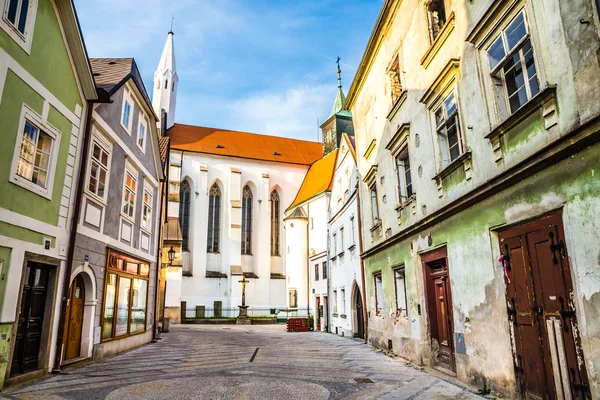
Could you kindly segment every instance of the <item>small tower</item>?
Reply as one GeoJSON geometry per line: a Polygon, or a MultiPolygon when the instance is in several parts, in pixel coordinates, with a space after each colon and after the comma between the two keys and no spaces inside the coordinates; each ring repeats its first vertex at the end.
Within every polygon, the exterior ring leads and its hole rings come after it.
{"type": "Polygon", "coordinates": [[[338,57],[336,61],[337,65],[338,85],[335,101],[330,114],[324,123],[320,127],[322,132],[323,144],[323,155],[326,155],[339,147],[340,142],[342,137],[342,133],[346,133],[350,136],[354,136],[354,131],[351,112],[344,109],[346,98],[342,89],[341,79],[340,58],[338,57]]]}
{"type": "MultiPolygon", "coordinates": [[[[161,58],[154,76],[154,86],[152,104],[155,112],[160,119],[160,128],[166,127],[167,130],[174,125],[174,121],[176,105],[176,101],[178,78],[176,67],[173,38],[174,34],[171,27],[163,51],[161,58]],[[163,109],[166,113],[166,125],[163,121],[163,109]]],[[[161,135],[165,134],[161,129],[161,135]]]]}

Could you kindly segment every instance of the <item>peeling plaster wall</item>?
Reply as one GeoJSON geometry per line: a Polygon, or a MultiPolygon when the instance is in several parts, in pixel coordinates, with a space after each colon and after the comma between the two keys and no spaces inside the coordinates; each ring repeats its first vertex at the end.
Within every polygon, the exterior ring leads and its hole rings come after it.
{"type": "MultiPolygon", "coordinates": [[[[366,70],[359,73],[348,94],[349,106],[353,114],[357,146],[363,246],[365,252],[402,233],[466,195],[546,148],[600,115],[600,21],[593,1],[494,0],[446,2],[446,15],[455,14],[455,27],[437,49],[429,39],[425,2],[420,0],[392,1],[390,14],[375,38],[381,40],[366,56],[366,70]],[[531,108],[531,112],[494,140],[486,138],[497,126],[512,119],[500,116],[487,59],[485,37],[493,38],[500,32],[495,23],[506,24],[521,9],[525,10],[541,89],[551,94],[547,102],[531,108]],[[458,100],[460,128],[465,148],[471,151],[471,161],[436,181],[435,176],[443,171],[432,109],[436,101],[423,100],[427,91],[435,87],[436,80],[448,81],[458,100]],[[415,198],[410,205],[400,209],[395,201],[398,182],[393,158],[388,145],[402,124],[409,124],[408,147],[415,198]],[[397,55],[401,64],[401,80],[407,98],[393,114],[388,68],[397,55]],[[381,229],[372,231],[371,206],[369,188],[361,179],[377,165],[376,181],[381,229]],[[465,40],[493,5],[502,5],[483,26],[482,39],[465,40]],[[452,59],[457,60],[454,81],[442,72],[452,59]],[[507,10],[514,4],[512,17],[507,10]],[[431,63],[423,62],[429,53],[431,63]]],[[[464,334],[466,354],[456,354],[457,378],[475,385],[486,386],[507,397],[516,396],[510,336],[505,300],[506,289],[501,268],[496,261],[499,255],[496,229],[536,218],[550,212],[562,211],[577,307],[577,319],[594,399],[600,397],[600,225],[596,216],[600,207],[600,181],[598,177],[600,145],[596,144],[531,176],[523,176],[520,182],[443,220],[439,223],[365,257],[369,339],[373,345],[388,349],[388,340],[392,340],[394,352],[418,364],[431,365],[432,359],[420,253],[439,246],[447,246],[453,305],[454,332],[464,334]],[[392,266],[405,263],[409,317],[399,319],[394,313],[394,292],[392,266]],[[383,278],[383,313],[376,317],[373,274],[381,270],[383,278]]]]}

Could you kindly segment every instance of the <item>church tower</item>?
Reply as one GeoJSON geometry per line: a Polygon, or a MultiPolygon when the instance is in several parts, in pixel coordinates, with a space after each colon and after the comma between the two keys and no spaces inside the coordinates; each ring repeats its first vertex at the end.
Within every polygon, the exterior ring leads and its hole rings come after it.
{"type": "Polygon", "coordinates": [[[340,58],[338,57],[337,61],[338,88],[331,113],[326,120],[320,127],[322,132],[323,144],[323,155],[326,155],[339,147],[343,132],[353,137],[354,131],[351,111],[344,109],[346,98],[342,89],[341,79],[340,58]]]}
{"type": "Polygon", "coordinates": [[[176,67],[173,38],[174,34],[172,30],[168,32],[167,40],[164,47],[161,58],[154,76],[154,87],[152,101],[153,108],[156,114],[160,119],[160,123],[161,135],[164,135],[163,129],[168,129],[174,125],[174,121],[176,105],[176,98],[178,86],[178,77],[176,67]],[[163,120],[166,113],[166,121],[163,120]]]}

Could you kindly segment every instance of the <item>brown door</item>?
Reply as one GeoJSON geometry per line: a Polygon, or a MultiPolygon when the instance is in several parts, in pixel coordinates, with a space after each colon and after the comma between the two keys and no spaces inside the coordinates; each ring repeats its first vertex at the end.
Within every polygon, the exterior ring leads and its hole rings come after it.
{"type": "Polygon", "coordinates": [[[80,274],[75,279],[71,286],[70,295],[67,310],[65,324],[67,325],[65,328],[66,335],[65,360],[75,358],[80,356],[82,329],[84,309],[84,302],[85,296],[83,282],[80,274]]]}
{"type": "Polygon", "coordinates": [[[574,304],[570,268],[565,244],[561,214],[556,214],[530,223],[501,232],[499,236],[507,287],[506,293],[509,317],[513,327],[514,339],[514,361],[520,388],[526,398],[548,399],[565,398],[586,399],[591,398],[588,387],[587,374],[579,340],[574,304]]]}
{"type": "Polygon", "coordinates": [[[22,294],[20,311],[18,319],[18,324],[11,367],[11,376],[33,371],[38,369],[38,360],[43,328],[47,289],[50,267],[43,264],[29,262],[26,269],[22,294]]]}
{"type": "Polygon", "coordinates": [[[427,296],[427,305],[429,320],[430,335],[435,364],[453,371],[455,371],[452,307],[450,281],[446,256],[446,249],[444,248],[422,256],[427,296]]]}

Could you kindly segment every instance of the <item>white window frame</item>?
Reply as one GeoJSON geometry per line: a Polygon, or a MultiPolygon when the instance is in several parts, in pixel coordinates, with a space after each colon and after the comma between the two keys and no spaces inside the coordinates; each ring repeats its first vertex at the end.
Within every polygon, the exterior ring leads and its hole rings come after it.
{"type": "Polygon", "coordinates": [[[127,162],[123,179],[121,196],[120,201],[120,212],[122,217],[127,220],[134,225],[136,211],[136,207],[138,200],[138,193],[137,193],[139,186],[139,172],[132,167],[132,166],[127,162]],[[126,189],[127,191],[126,180],[129,173],[136,182],[136,186],[134,194],[133,215],[129,216],[123,209],[123,202],[126,189]]]}
{"type": "Polygon", "coordinates": [[[410,155],[409,150],[407,145],[405,145],[394,158],[394,162],[396,167],[399,191],[400,201],[399,203],[402,204],[406,203],[415,193],[414,192],[413,182],[410,164],[410,155]],[[398,163],[403,160],[408,160],[409,167],[408,170],[411,180],[410,187],[411,185],[411,192],[409,196],[408,192],[408,186],[406,176],[406,166],[405,162],[402,162],[402,166],[398,163]]]}
{"type": "Polygon", "coordinates": [[[492,82],[501,82],[501,94],[496,89],[495,94],[497,103],[503,101],[504,108],[497,104],[502,119],[510,117],[523,107],[534,97],[542,91],[542,81],[538,62],[535,49],[536,48],[532,36],[529,22],[525,8],[523,8],[505,23],[485,50],[485,56],[490,73],[492,82]],[[510,58],[519,53],[519,62],[523,70],[523,75],[525,79],[524,87],[526,92],[527,100],[516,110],[512,111],[506,83],[506,77],[503,71],[503,68],[510,58]],[[522,52],[524,44],[528,41],[530,42],[531,50],[536,72],[535,75],[537,81],[538,89],[537,93],[533,96],[531,92],[529,72],[525,66],[525,61],[522,52]],[[512,49],[508,49],[506,31],[511,24],[521,15],[523,16],[523,22],[525,30],[525,35],[514,45],[512,49]],[[500,38],[505,55],[493,68],[490,62],[489,52],[492,47],[500,38]],[[497,97],[502,96],[502,101],[497,97]]]}
{"type": "Polygon", "coordinates": [[[144,188],[142,198],[142,207],[140,223],[141,229],[145,231],[150,234],[152,233],[152,227],[154,215],[153,212],[153,194],[154,192],[152,187],[145,182],[144,183],[144,188]],[[149,222],[148,226],[144,226],[144,214],[146,204],[150,211],[150,215],[149,222]],[[149,199],[149,203],[146,202],[144,198],[147,193],[149,199]]]}
{"type": "Polygon", "coordinates": [[[346,303],[345,288],[341,288],[340,291],[341,300],[342,304],[341,310],[341,314],[346,314],[346,303]]]}
{"type": "Polygon", "coordinates": [[[20,117],[19,128],[11,166],[10,179],[11,182],[45,198],[51,201],[52,197],[58,153],[60,146],[61,132],[50,124],[25,104],[23,104],[20,117]],[[48,165],[46,187],[44,188],[17,174],[18,164],[23,136],[26,120],[51,137],[53,141],[48,165]]]}
{"type": "Polygon", "coordinates": [[[439,152],[439,163],[441,170],[442,170],[459,158],[466,152],[466,145],[461,123],[462,118],[460,113],[461,109],[457,90],[453,86],[448,90],[447,90],[436,104],[431,110],[432,121],[434,127],[435,139],[438,145],[437,149],[439,152]],[[451,159],[450,146],[448,142],[447,123],[450,117],[456,117],[456,126],[458,138],[458,154],[453,160],[451,159]],[[449,114],[447,113],[446,102],[453,95],[456,110],[449,114]],[[438,125],[436,118],[436,114],[441,108],[443,115],[443,121],[438,125]],[[445,140],[440,139],[440,131],[444,131],[445,140]],[[444,159],[445,155],[447,156],[447,160],[444,159]]]}
{"type": "Polygon", "coordinates": [[[401,308],[403,309],[399,314],[399,316],[406,317],[408,316],[407,308],[408,306],[408,302],[406,286],[406,268],[403,265],[393,268],[394,288],[396,307],[397,314],[401,308]],[[403,299],[403,306],[404,307],[399,307],[401,299],[398,296],[398,279],[396,275],[401,272],[403,276],[402,279],[403,283],[403,287],[401,289],[403,293],[404,298],[403,299]]]}
{"type": "Polygon", "coordinates": [[[120,124],[126,131],[131,136],[132,129],[134,110],[134,105],[135,103],[130,93],[129,89],[125,88],[123,92],[123,100],[121,108],[120,124]],[[126,101],[130,106],[128,126],[123,123],[123,119],[125,112],[125,107],[126,101]]]}
{"type": "Polygon", "coordinates": [[[343,226],[339,228],[340,236],[340,240],[341,248],[341,252],[344,252],[345,247],[344,246],[344,228],[343,226]]]}
{"type": "Polygon", "coordinates": [[[383,316],[383,276],[381,271],[373,273],[374,294],[375,308],[375,312],[376,316],[383,316]],[[380,291],[377,289],[377,278],[378,276],[381,283],[380,291]]]}
{"type": "MultiPolygon", "coordinates": [[[[24,51],[29,55],[31,51],[31,47],[34,30],[38,4],[38,0],[29,0],[29,5],[25,27],[25,32],[21,33],[18,29],[8,18],[8,12],[10,0],[3,0],[2,18],[0,20],[0,26],[24,51]]],[[[17,7],[18,10],[21,7],[17,7]]]]}
{"type": "Polygon", "coordinates": [[[356,238],[355,223],[355,218],[353,214],[350,218],[351,230],[351,242],[350,247],[355,246],[356,242],[356,238]]]}
{"type": "Polygon", "coordinates": [[[145,155],[145,151],[148,135],[148,125],[147,120],[144,114],[140,111],[138,114],[138,125],[136,141],[137,146],[145,155]],[[142,145],[139,144],[140,136],[140,128],[143,127],[144,129],[144,134],[143,141],[142,145]]]}
{"type": "Polygon", "coordinates": [[[110,178],[112,154],[112,145],[103,137],[100,134],[94,127],[92,134],[92,145],[89,150],[87,172],[87,177],[84,190],[86,194],[105,205],[106,205],[106,201],[110,178]],[[101,149],[107,153],[108,157],[106,169],[105,194],[104,196],[100,196],[89,190],[89,185],[91,177],[94,144],[97,144],[101,149]]]}
{"type": "Polygon", "coordinates": [[[338,294],[337,290],[334,289],[333,292],[334,301],[333,304],[333,314],[338,314],[338,294]]]}
{"type": "Polygon", "coordinates": [[[369,187],[369,197],[371,204],[372,227],[378,226],[381,222],[381,219],[379,213],[378,195],[377,190],[377,184],[375,180],[369,187]]]}

